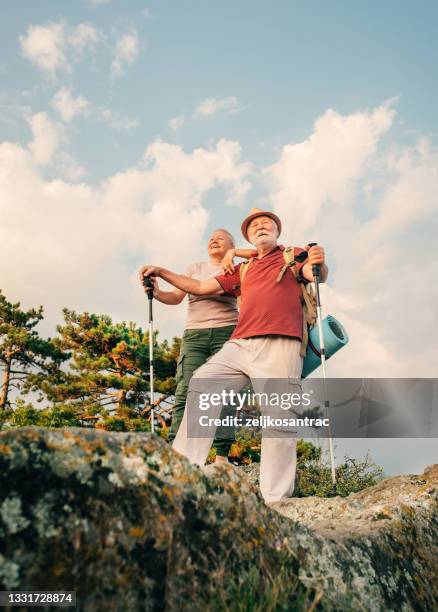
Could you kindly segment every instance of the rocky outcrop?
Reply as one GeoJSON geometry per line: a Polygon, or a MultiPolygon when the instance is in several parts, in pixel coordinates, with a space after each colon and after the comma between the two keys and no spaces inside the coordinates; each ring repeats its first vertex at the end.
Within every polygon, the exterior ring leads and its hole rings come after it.
{"type": "Polygon", "coordinates": [[[241,470],[221,468],[204,473],[173,452],[163,440],[149,434],[124,434],[81,429],[49,430],[36,427],[0,432],[1,487],[0,492],[0,589],[28,590],[33,589],[75,590],[81,610],[234,610],[299,610],[303,609],[432,610],[438,606],[438,466],[431,466],[423,475],[392,478],[347,498],[295,498],[267,508],[249,476],[241,470]]]}
{"type": "Polygon", "coordinates": [[[438,464],[419,475],[400,476],[385,480],[375,486],[344,498],[323,499],[319,498],[294,498],[276,505],[276,509],[283,515],[309,528],[314,538],[300,538],[301,543],[299,547],[300,573],[319,581],[321,592],[339,593],[340,600],[360,601],[366,610],[429,610],[438,609],[438,464]]]}

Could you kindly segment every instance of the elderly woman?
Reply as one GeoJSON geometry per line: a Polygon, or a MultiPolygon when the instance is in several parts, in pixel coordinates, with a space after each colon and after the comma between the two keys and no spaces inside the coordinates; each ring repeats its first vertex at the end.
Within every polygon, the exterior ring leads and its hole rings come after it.
{"type": "MultiPolygon", "coordinates": [[[[187,392],[190,380],[195,370],[205,363],[208,358],[221,349],[223,345],[230,337],[237,323],[238,311],[235,297],[223,295],[196,296],[189,293],[185,327],[177,366],[176,379],[175,405],[173,409],[169,440],[173,441],[176,435],[184,414],[187,392]]],[[[190,264],[184,275],[199,280],[205,280],[221,274],[224,269],[229,268],[233,256],[242,257],[250,257],[252,250],[235,248],[233,236],[226,229],[217,229],[212,234],[208,242],[208,260],[190,264]]],[[[185,298],[186,292],[176,288],[170,291],[164,291],[159,288],[157,280],[153,278],[155,298],[162,303],[170,305],[177,305],[185,298]]],[[[219,428],[213,444],[216,449],[216,462],[228,462],[227,456],[234,439],[227,436],[224,429],[219,428]]],[[[143,280],[143,267],[140,271],[140,279],[143,280]]],[[[226,415],[226,406],[222,414],[226,415]]]]}

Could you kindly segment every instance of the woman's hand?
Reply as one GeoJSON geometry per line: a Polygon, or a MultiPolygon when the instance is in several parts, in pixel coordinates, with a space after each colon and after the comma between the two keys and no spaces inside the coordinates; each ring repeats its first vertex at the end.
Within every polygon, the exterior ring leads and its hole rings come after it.
{"type": "Polygon", "coordinates": [[[222,271],[224,274],[229,273],[233,273],[235,269],[233,261],[235,256],[235,249],[233,248],[228,250],[223,258],[221,263],[222,271]]]}
{"type": "Polygon", "coordinates": [[[144,283],[144,277],[149,276],[155,277],[159,277],[160,275],[160,267],[156,266],[153,266],[149,264],[145,264],[139,271],[139,279],[142,284],[144,283]]]}

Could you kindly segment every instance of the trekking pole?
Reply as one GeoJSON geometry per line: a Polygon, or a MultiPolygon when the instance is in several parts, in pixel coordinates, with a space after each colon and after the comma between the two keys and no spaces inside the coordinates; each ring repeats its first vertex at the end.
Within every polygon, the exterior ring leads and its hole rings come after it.
{"type": "Polygon", "coordinates": [[[153,402],[154,396],[154,374],[153,351],[153,311],[152,307],[153,295],[153,284],[150,277],[145,276],[143,279],[143,284],[147,291],[149,306],[149,367],[150,389],[150,403],[151,425],[151,431],[153,434],[155,430],[154,417],[154,406],[153,402]]]}
{"type": "MultiPolygon", "coordinates": [[[[316,298],[317,308],[317,319],[319,334],[319,342],[320,346],[319,350],[321,357],[321,362],[323,374],[324,403],[327,419],[329,415],[329,404],[326,381],[326,360],[324,339],[322,321],[322,313],[319,287],[320,277],[320,264],[314,264],[312,267],[312,271],[314,278],[316,298]]],[[[333,491],[336,492],[336,477],[334,453],[332,434],[331,436],[330,420],[329,422],[329,438],[328,436],[331,470],[333,487],[333,491]]],[[[316,246],[318,243],[310,243],[308,247],[316,246]]]]}

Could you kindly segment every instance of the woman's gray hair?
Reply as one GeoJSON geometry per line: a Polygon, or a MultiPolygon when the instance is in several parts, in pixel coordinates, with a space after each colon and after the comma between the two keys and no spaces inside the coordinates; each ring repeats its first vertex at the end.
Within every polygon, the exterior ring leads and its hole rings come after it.
{"type": "Polygon", "coordinates": [[[220,231],[225,233],[229,238],[233,247],[235,246],[235,241],[233,235],[227,230],[223,228],[216,228],[212,233],[212,235],[216,232],[220,231]]]}

